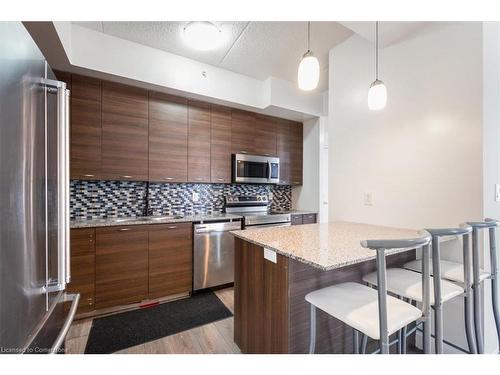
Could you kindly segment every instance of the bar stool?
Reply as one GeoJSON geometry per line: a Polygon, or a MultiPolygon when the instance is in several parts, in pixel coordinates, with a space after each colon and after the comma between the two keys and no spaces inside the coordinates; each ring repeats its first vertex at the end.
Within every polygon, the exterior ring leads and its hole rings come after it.
{"type": "MultiPolygon", "coordinates": [[[[435,276],[434,266],[433,264],[435,258],[439,259],[439,266],[440,278],[448,280],[460,284],[464,290],[464,320],[466,336],[470,353],[475,354],[478,352],[473,325],[473,314],[472,287],[472,276],[470,242],[470,234],[473,228],[467,225],[462,225],[462,228],[469,228],[467,233],[462,235],[463,259],[462,263],[454,262],[440,259],[440,250],[439,241],[440,237],[456,235],[453,230],[449,231],[444,231],[437,233],[433,237],[433,244],[437,251],[430,266],[432,275],[435,276]]],[[[404,268],[421,273],[421,260],[415,260],[405,264],[404,268]]],[[[482,277],[488,276],[483,270],[482,277]]]]}
{"type": "Polygon", "coordinates": [[[498,341],[500,346],[500,319],[498,301],[498,286],[497,281],[498,273],[496,253],[496,235],[495,231],[500,223],[495,220],[486,218],[484,222],[473,222],[467,223],[473,227],[472,238],[473,250],[472,254],[473,282],[472,286],[474,299],[474,319],[477,347],[480,354],[484,354],[483,313],[483,296],[484,280],[490,278],[492,289],[492,307],[496,328],[498,341]],[[480,261],[479,230],[488,229],[489,234],[490,262],[491,274],[480,269],[480,261]]]}
{"type": "Polygon", "coordinates": [[[309,353],[313,354],[315,350],[316,332],[316,307],[353,328],[357,332],[379,341],[381,354],[389,354],[389,336],[412,323],[422,319],[425,323],[424,336],[425,351],[429,352],[430,342],[430,327],[428,323],[430,311],[430,290],[429,245],[431,238],[427,232],[422,237],[414,239],[390,240],[369,240],[360,242],[362,246],[376,251],[377,276],[380,287],[376,290],[360,283],[348,282],[331,286],[311,292],[305,296],[306,301],[310,303],[310,340],[309,353]],[[386,250],[395,249],[410,249],[422,248],[423,255],[422,259],[424,272],[421,277],[421,284],[424,291],[424,302],[421,310],[412,305],[394,297],[387,295],[386,284],[386,250]]]}
{"type": "MultiPolygon", "coordinates": [[[[425,229],[432,237],[432,257],[433,261],[428,266],[430,269],[432,263],[433,275],[431,279],[431,284],[434,292],[431,296],[430,303],[434,310],[435,344],[435,351],[438,355],[443,353],[443,331],[442,304],[452,299],[462,295],[467,292],[464,288],[446,280],[441,279],[439,238],[443,236],[467,236],[464,240],[464,254],[467,254],[466,259],[470,259],[469,241],[468,236],[473,230],[469,225],[461,228],[435,229],[425,229]]],[[[422,291],[419,287],[420,274],[411,270],[400,268],[392,268],[387,271],[387,290],[396,295],[416,302],[423,303],[423,296],[422,291]]],[[[470,313],[466,322],[466,329],[469,346],[471,350],[474,350],[474,342],[472,334],[472,321],[470,313]]],[[[376,273],[371,273],[363,277],[363,281],[375,287],[379,285],[376,273]]],[[[404,333],[403,340],[406,340],[407,333],[404,333]]],[[[470,277],[470,271],[465,273],[470,277]]],[[[471,312],[469,308],[466,312],[471,312]]],[[[419,268],[422,269],[423,263],[419,268]]]]}
{"type": "MultiPolygon", "coordinates": [[[[496,255],[496,238],[495,229],[500,225],[498,221],[491,219],[485,219],[485,222],[474,222],[468,223],[473,229],[472,234],[472,272],[470,266],[471,260],[470,254],[466,254],[464,247],[463,264],[450,261],[441,260],[441,277],[450,281],[458,283],[464,286],[466,292],[464,301],[467,339],[469,343],[469,351],[472,353],[484,353],[484,341],[482,325],[482,284],[485,279],[491,279],[492,287],[492,304],[498,339],[500,343],[500,320],[498,302],[498,271],[496,255]],[[491,274],[480,268],[479,241],[479,230],[488,229],[489,235],[491,274]],[[468,322],[473,315],[475,340],[470,338],[472,329],[467,330],[468,322]]],[[[416,260],[405,264],[405,268],[420,271],[420,261],[416,260]]]]}

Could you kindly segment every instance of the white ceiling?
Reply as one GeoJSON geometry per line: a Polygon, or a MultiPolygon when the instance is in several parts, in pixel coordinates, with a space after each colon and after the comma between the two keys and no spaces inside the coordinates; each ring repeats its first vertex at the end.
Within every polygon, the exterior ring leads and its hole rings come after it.
{"type": "MultiPolygon", "coordinates": [[[[383,48],[399,42],[409,37],[430,23],[431,22],[379,22],[379,44],[380,48],[383,48]]],[[[353,21],[351,22],[339,22],[344,26],[350,29],[365,39],[371,42],[375,42],[376,22],[369,22],[353,21]]]]}
{"type": "MultiPolygon", "coordinates": [[[[162,50],[259,79],[264,79],[271,76],[295,82],[299,62],[302,55],[307,49],[307,22],[216,22],[228,35],[226,43],[217,50],[204,52],[192,50],[185,45],[181,37],[181,31],[188,22],[105,22],[74,22],[75,24],[124,39],[162,50]]],[[[311,22],[311,49],[319,59],[322,72],[318,90],[324,91],[328,86],[328,79],[327,75],[329,50],[352,35],[352,31],[337,22],[311,22]]]]}

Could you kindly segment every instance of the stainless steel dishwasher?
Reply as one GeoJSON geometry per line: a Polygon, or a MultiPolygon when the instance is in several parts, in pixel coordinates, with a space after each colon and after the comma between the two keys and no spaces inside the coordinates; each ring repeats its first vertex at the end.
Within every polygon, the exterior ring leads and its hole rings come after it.
{"type": "Polygon", "coordinates": [[[234,282],[234,238],[228,231],[241,229],[241,221],[235,221],[233,222],[223,222],[199,224],[194,224],[194,243],[193,266],[193,289],[198,290],[234,282]]]}

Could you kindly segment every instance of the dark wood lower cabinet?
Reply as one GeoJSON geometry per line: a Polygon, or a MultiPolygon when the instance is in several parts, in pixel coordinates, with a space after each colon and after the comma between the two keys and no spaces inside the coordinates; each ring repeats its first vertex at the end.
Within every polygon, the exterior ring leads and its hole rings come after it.
{"type": "Polygon", "coordinates": [[[149,229],[149,298],[157,298],[159,297],[190,292],[192,288],[192,225],[189,223],[181,224],[150,225],[149,229]]]}
{"type": "Polygon", "coordinates": [[[148,297],[148,226],[136,225],[136,226],[96,228],[96,309],[139,302],[148,297]]]}
{"type": "Polygon", "coordinates": [[[68,292],[75,292],[80,293],[80,302],[78,308],[78,313],[84,313],[94,310],[95,300],[95,228],[81,228],[79,229],[72,229],[70,233],[71,249],[71,281],[67,288],[68,292]]]}
{"type": "Polygon", "coordinates": [[[192,223],[178,223],[174,224],[161,224],[71,229],[71,264],[72,278],[67,291],[81,293],[78,313],[87,313],[97,309],[118,307],[147,300],[183,294],[188,295],[192,290],[192,223]]]}
{"type": "MultiPolygon", "coordinates": [[[[362,282],[362,276],[376,270],[375,260],[329,271],[325,271],[277,254],[277,264],[263,258],[263,247],[235,238],[234,335],[234,340],[243,353],[307,353],[309,344],[309,329],[310,305],[305,301],[305,297],[309,292],[332,285],[349,281],[362,282]]],[[[316,348],[316,353],[352,353],[352,328],[351,328],[318,309],[316,348]]],[[[387,267],[399,266],[410,260],[415,258],[415,250],[387,257],[387,267]]],[[[375,349],[377,342],[369,340],[369,349],[375,349]]]]}
{"type": "Polygon", "coordinates": [[[288,304],[288,258],[279,255],[275,264],[263,258],[263,248],[235,237],[235,285],[234,306],[235,310],[234,333],[234,340],[243,353],[288,353],[288,327],[289,323],[288,304]]]}
{"type": "Polygon", "coordinates": [[[317,219],[317,214],[292,214],[291,217],[291,225],[295,225],[310,224],[316,223],[317,219]]]}

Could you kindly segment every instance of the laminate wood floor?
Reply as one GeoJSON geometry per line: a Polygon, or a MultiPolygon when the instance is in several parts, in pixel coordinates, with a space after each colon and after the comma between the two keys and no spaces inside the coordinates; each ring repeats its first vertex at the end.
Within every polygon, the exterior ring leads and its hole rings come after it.
{"type": "MultiPolygon", "coordinates": [[[[169,336],[122,350],[114,354],[237,354],[241,352],[233,340],[233,325],[234,320],[232,316],[231,318],[226,319],[200,326],[193,329],[169,336]]],[[[74,322],[70,329],[66,338],[66,354],[83,354],[85,349],[92,322],[92,319],[82,319],[74,322]]],[[[232,287],[215,291],[215,293],[230,311],[234,313],[234,291],[232,287]]]]}

